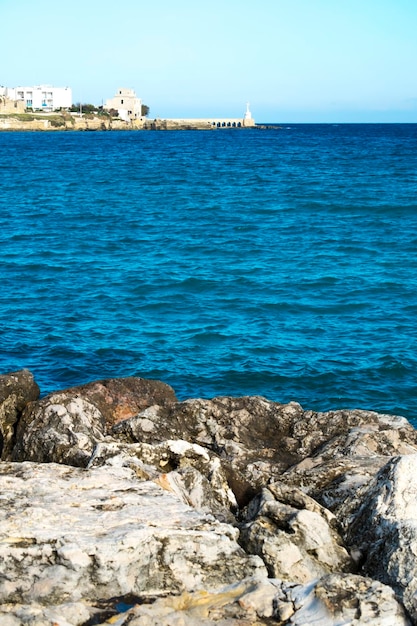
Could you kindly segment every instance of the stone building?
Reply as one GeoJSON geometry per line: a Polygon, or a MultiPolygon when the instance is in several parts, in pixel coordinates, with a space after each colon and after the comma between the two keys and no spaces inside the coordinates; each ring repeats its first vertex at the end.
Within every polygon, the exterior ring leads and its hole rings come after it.
{"type": "Polygon", "coordinates": [[[0,88],[0,95],[16,103],[21,107],[23,103],[23,109],[31,109],[35,111],[41,111],[50,112],[59,109],[69,109],[72,105],[72,90],[68,87],[54,87],[50,85],[39,85],[41,86],[17,87],[4,87],[0,88]]]}
{"type": "Polygon", "coordinates": [[[119,118],[127,121],[140,118],[142,115],[142,100],[136,96],[135,90],[130,89],[120,88],[113,98],[107,100],[103,107],[105,110],[109,110],[113,109],[118,111],[119,118]]]}
{"type": "Polygon", "coordinates": [[[8,98],[3,92],[3,88],[0,87],[0,114],[4,114],[9,115],[19,113],[24,113],[26,108],[24,102],[14,101],[8,98]]]}

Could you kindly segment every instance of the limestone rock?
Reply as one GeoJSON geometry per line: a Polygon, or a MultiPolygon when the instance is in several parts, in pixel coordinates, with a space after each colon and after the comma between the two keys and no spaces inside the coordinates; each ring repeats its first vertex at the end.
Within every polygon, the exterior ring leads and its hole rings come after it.
{"type": "Polygon", "coordinates": [[[38,401],[30,395],[40,392],[27,374],[28,390],[21,399],[15,393],[13,375],[8,375],[4,389],[0,378],[0,442],[5,460],[0,465],[0,622],[12,626],[22,623],[50,626],[51,620],[62,626],[91,626],[116,614],[112,599],[119,599],[132,607],[112,623],[131,625],[258,624],[270,623],[329,626],[344,624],[406,625],[407,621],[392,593],[397,592],[417,625],[417,573],[415,569],[417,518],[417,433],[404,418],[357,410],[321,412],[304,411],[298,403],[281,404],[259,397],[199,399],[178,402],[172,389],[162,383],[134,378],[100,381],[49,395],[38,401]],[[350,573],[364,564],[360,572],[373,577],[374,581],[350,573]]]}
{"type": "Polygon", "coordinates": [[[269,626],[274,612],[274,599],[280,587],[280,581],[264,580],[250,578],[217,589],[200,591],[162,598],[150,605],[139,605],[131,609],[126,616],[124,623],[130,626],[209,626],[216,624],[220,626],[269,626]]]}
{"type": "Polygon", "coordinates": [[[13,451],[12,459],[16,461],[30,460],[40,462],[55,462],[85,467],[90,459],[95,444],[103,439],[109,429],[117,422],[137,414],[141,410],[157,401],[163,406],[176,400],[173,390],[167,385],[158,381],[152,381],[131,377],[127,378],[103,380],[49,395],[38,402],[28,406],[24,412],[18,426],[17,443],[13,451]]]}
{"type": "Polygon", "coordinates": [[[116,442],[106,442],[98,444],[90,461],[89,467],[101,467],[105,465],[125,465],[131,458],[139,458],[145,464],[160,472],[168,472],[183,467],[192,465],[205,472],[215,455],[201,446],[179,439],[160,442],[153,445],[147,443],[127,444],[116,442]]]}
{"type": "MultiPolygon", "coordinates": [[[[393,456],[413,454],[417,453],[417,432],[406,419],[396,416],[389,416],[368,411],[336,411],[323,414],[333,423],[330,432],[334,435],[310,455],[286,470],[279,479],[289,485],[297,485],[336,514],[346,526],[348,522],[348,505],[352,514],[360,504],[358,496],[360,489],[366,487],[378,472],[393,456]]],[[[314,424],[316,435],[318,426],[314,424]]],[[[319,423],[324,420],[320,416],[319,423]]]]}
{"type": "Polygon", "coordinates": [[[163,383],[133,378],[100,381],[51,395],[27,407],[19,423],[16,445],[12,457],[15,461],[27,460],[65,463],[86,467],[96,443],[111,438],[124,443],[140,443],[154,445],[169,440],[182,440],[204,447],[217,455],[238,504],[242,509],[269,480],[283,480],[301,486],[328,508],[336,507],[341,493],[366,482],[392,455],[417,452],[417,434],[406,419],[364,411],[336,411],[325,413],[305,412],[297,403],[281,404],[258,397],[199,399],[178,403],[172,389],[163,383]]]}
{"type": "Polygon", "coordinates": [[[391,455],[417,453],[417,433],[405,418],[380,414],[371,411],[355,410],[330,411],[325,413],[306,411],[297,403],[281,404],[258,397],[219,397],[209,400],[195,399],[164,406],[151,406],[132,418],[120,422],[113,427],[112,434],[119,441],[152,443],[179,438],[203,446],[217,453],[220,457],[230,485],[241,508],[247,505],[257,492],[271,480],[281,480],[303,487],[315,498],[319,498],[328,509],[337,505],[341,483],[346,479],[345,489],[354,492],[358,483],[362,484],[370,480],[391,455]]]}
{"type": "Polygon", "coordinates": [[[36,603],[32,603],[27,605],[13,604],[0,604],[0,625],[5,626],[82,626],[90,622],[92,616],[95,624],[97,624],[96,617],[100,621],[100,612],[96,610],[94,606],[88,606],[83,602],[72,603],[70,602],[55,606],[47,606],[36,603]]]}
{"type": "Polygon", "coordinates": [[[308,457],[282,474],[280,480],[290,486],[298,486],[332,512],[340,519],[342,524],[347,523],[346,508],[348,502],[353,512],[361,503],[357,496],[360,489],[367,486],[382,467],[386,464],[390,457],[380,456],[359,457],[339,456],[336,449],[334,458],[323,458],[320,453],[316,456],[308,457]],[[341,507],[345,509],[345,515],[340,515],[341,507]]]}
{"type": "Polygon", "coordinates": [[[156,595],[208,589],[235,582],[251,576],[266,577],[266,570],[259,557],[247,555],[237,543],[238,530],[230,525],[217,522],[212,516],[203,514],[184,504],[176,496],[150,481],[136,481],[134,472],[127,468],[93,468],[88,470],[55,464],[19,463],[0,463],[0,604],[57,604],[130,595],[156,595]]]}
{"type": "Polygon", "coordinates": [[[410,622],[407,617],[402,606],[398,602],[391,588],[371,579],[352,574],[331,574],[307,585],[283,585],[282,589],[283,595],[276,598],[276,616],[280,624],[295,626],[361,626],[410,626],[410,622]]]}
{"type": "Polygon", "coordinates": [[[150,380],[136,377],[107,379],[93,382],[66,390],[66,393],[81,397],[90,402],[98,409],[105,419],[107,432],[115,424],[122,420],[132,417],[148,407],[155,405],[163,407],[177,401],[174,390],[167,384],[157,380],[150,380]]]}
{"type": "Polygon", "coordinates": [[[415,557],[417,553],[417,455],[408,455],[394,458],[379,472],[366,491],[362,492],[362,504],[348,531],[348,538],[352,545],[356,545],[362,554],[364,573],[390,585],[398,594],[415,623],[417,623],[417,562],[415,557]]]}
{"type": "Polygon", "coordinates": [[[28,406],[23,413],[18,425],[16,445],[13,450],[13,461],[19,461],[54,462],[83,467],[87,465],[97,441],[103,440],[106,431],[104,418],[96,406],[82,397],[64,392],[49,395],[38,402],[28,406]]]}
{"type": "Polygon", "coordinates": [[[34,380],[33,375],[27,370],[22,370],[0,376],[0,460],[11,460],[11,453],[14,443],[15,428],[19,418],[23,410],[28,403],[38,399],[40,391],[38,386],[34,380]]]}
{"type": "Polygon", "coordinates": [[[329,512],[300,490],[278,483],[267,486],[249,505],[246,512],[246,521],[241,530],[240,543],[247,552],[260,555],[267,567],[269,575],[273,578],[278,578],[304,584],[332,572],[344,572],[353,570],[354,564],[348,553],[338,532],[336,518],[329,512]]]}
{"type": "Polygon", "coordinates": [[[225,521],[235,522],[233,513],[237,508],[237,504],[233,494],[229,487],[219,458],[211,452],[196,444],[191,444],[182,440],[162,442],[153,446],[145,443],[129,444],[114,442],[104,442],[97,445],[90,460],[88,467],[128,467],[134,470],[137,477],[143,480],[153,479],[165,489],[173,492],[186,503],[202,511],[208,512],[225,521]]]}
{"type": "Polygon", "coordinates": [[[223,453],[227,456],[227,443],[233,443],[235,447],[231,450],[232,454],[254,450],[264,450],[264,455],[271,454],[271,459],[281,443],[280,457],[273,458],[281,465],[286,467],[299,458],[293,449],[293,443],[286,445],[285,435],[296,414],[300,418],[304,412],[298,404],[283,405],[258,397],[245,397],[239,398],[221,397],[210,400],[194,399],[173,405],[165,412],[158,409],[138,416],[141,421],[145,417],[153,423],[152,429],[145,430],[142,423],[132,429],[132,423],[119,424],[112,430],[115,435],[125,435],[135,441],[152,441],[181,438],[223,453]]]}
{"type": "Polygon", "coordinates": [[[235,518],[231,509],[236,509],[236,502],[232,494],[229,489],[216,489],[215,481],[219,478],[219,474],[211,476],[213,483],[197,470],[192,467],[187,467],[161,475],[154,481],[163,488],[173,492],[185,503],[202,512],[210,513],[219,520],[235,524],[235,518]]]}
{"type": "Polygon", "coordinates": [[[293,434],[302,444],[299,453],[303,458],[316,454],[323,444],[331,442],[334,438],[338,438],[338,447],[348,455],[361,456],[361,451],[367,455],[371,454],[385,455],[387,450],[400,447],[403,440],[406,448],[408,441],[417,446],[417,433],[404,417],[381,414],[371,411],[352,409],[321,412],[305,411],[302,420],[297,421],[294,425],[293,434]],[[378,433],[372,444],[368,442],[363,442],[362,433],[378,433]]]}
{"type": "Polygon", "coordinates": [[[291,437],[290,432],[293,424],[303,417],[303,410],[297,403],[281,404],[269,401],[260,397],[219,397],[211,400],[193,399],[167,407],[151,407],[132,419],[117,424],[111,432],[115,438],[129,442],[153,442],[179,438],[201,445],[217,453],[222,459],[224,469],[228,474],[229,483],[240,506],[247,504],[259,488],[273,476],[277,479],[282,471],[300,459],[296,449],[299,443],[291,437]]]}
{"type": "Polygon", "coordinates": [[[305,585],[297,585],[279,580],[251,577],[228,585],[160,597],[127,597],[125,607],[121,607],[119,598],[96,602],[92,605],[84,602],[45,606],[35,603],[28,605],[0,605],[0,623],[4,626],[20,626],[24,624],[40,626],[84,626],[88,623],[103,626],[110,623],[119,626],[240,626],[270,626],[274,624],[285,626],[411,626],[403,609],[396,599],[392,589],[371,579],[355,575],[340,575],[334,574],[305,585]]]}

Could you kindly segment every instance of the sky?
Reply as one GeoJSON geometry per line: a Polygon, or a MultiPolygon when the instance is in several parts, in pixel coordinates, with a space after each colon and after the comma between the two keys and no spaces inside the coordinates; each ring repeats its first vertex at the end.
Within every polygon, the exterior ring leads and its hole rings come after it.
{"type": "Polygon", "coordinates": [[[0,0],[1,45],[0,58],[0,85],[10,87],[47,84],[72,88],[73,101],[101,105],[120,88],[132,88],[149,108],[151,118],[200,117],[243,117],[248,101],[255,121],[260,123],[417,122],[417,0],[411,0],[209,0],[125,0],[121,2],[97,0],[71,0],[65,3],[48,0],[0,0]]]}

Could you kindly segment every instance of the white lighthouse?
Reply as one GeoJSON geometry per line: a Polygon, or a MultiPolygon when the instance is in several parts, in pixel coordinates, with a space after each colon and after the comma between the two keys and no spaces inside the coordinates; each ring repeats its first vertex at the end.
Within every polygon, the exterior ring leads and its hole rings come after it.
{"type": "Polygon", "coordinates": [[[254,119],[253,121],[252,115],[249,108],[249,102],[247,102],[246,105],[246,111],[244,115],[243,124],[245,126],[254,126],[255,124],[254,119]]]}

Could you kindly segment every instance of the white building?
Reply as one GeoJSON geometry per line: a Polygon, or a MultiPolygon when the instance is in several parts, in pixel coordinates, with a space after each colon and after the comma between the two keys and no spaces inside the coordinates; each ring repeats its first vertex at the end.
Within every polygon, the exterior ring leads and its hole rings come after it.
{"type": "Polygon", "coordinates": [[[27,109],[32,109],[36,111],[41,111],[50,112],[59,109],[69,109],[72,105],[72,90],[67,87],[55,87],[48,85],[39,85],[41,86],[23,87],[3,88],[5,96],[10,100],[20,102],[24,102],[27,109]]]}
{"type": "Polygon", "coordinates": [[[113,98],[107,100],[103,107],[106,110],[114,109],[118,111],[119,118],[128,121],[132,119],[136,119],[142,117],[142,100],[136,96],[134,90],[128,89],[120,88],[113,98]]]}

